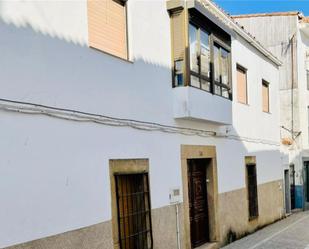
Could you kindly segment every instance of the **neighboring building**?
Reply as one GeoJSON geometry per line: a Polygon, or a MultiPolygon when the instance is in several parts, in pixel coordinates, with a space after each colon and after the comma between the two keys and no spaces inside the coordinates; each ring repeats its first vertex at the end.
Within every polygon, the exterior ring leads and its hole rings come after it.
{"type": "Polygon", "coordinates": [[[283,217],[283,181],[280,148],[279,109],[279,67],[281,62],[223,12],[212,1],[142,1],[138,0],[72,1],[23,1],[0,1],[1,67],[0,82],[0,170],[1,174],[0,247],[20,248],[113,249],[177,248],[178,234],[181,248],[192,248],[207,243],[211,246],[223,244],[283,217]]]}
{"type": "Polygon", "coordinates": [[[290,212],[291,209],[308,207],[309,201],[309,181],[307,180],[309,175],[309,70],[309,27],[308,18],[306,18],[299,12],[281,12],[279,13],[271,13],[236,16],[235,20],[245,27],[249,32],[259,38],[263,45],[269,49],[274,54],[283,62],[280,72],[280,96],[281,118],[281,129],[282,151],[289,158],[286,162],[284,169],[286,186],[286,211],[290,212]]]}

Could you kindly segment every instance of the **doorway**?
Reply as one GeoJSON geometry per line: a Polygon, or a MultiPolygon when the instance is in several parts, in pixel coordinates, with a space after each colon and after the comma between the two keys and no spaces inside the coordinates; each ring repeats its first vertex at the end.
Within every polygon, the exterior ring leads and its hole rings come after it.
{"type": "Polygon", "coordinates": [[[183,248],[193,248],[208,242],[217,244],[221,237],[220,234],[218,200],[218,190],[217,167],[216,148],[215,146],[193,145],[181,145],[181,161],[182,175],[184,208],[183,206],[184,238],[184,244],[183,248]]]}
{"type": "Polygon", "coordinates": [[[309,208],[309,161],[304,161],[304,186],[305,202],[305,209],[308,210],[309,208]]]}
{"type": "Polygon", "coordinates": [[[193,248],[197,247],[209,241],[209,218],[208,211],[207,188],[207,165],[209,165],[210,159],[188,159],[188,184],[189,206],[190,230],[191,240],[191,244],[193,248]]]}
{"type": "Polygon", "coordinates": [[[284,170],[284,175],[285,191],[285,210],[286,214],[292,213],[291,212],[291,206],[290,189],[290,183],[289,170],[287,169],[288,170],[284,170]]]}
{"type": "Polygon", "coordinates": [[[291,164],[290,167],[290,187],[291,203],[291,208],[292,210],[295,209],[295,168],[294,164],[291,164]]]}

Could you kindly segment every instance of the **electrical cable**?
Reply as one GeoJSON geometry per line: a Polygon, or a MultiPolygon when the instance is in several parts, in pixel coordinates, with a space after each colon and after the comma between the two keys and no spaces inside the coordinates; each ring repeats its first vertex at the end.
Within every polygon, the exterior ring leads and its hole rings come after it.
{"type": "Polygon", "coordinates": [[[28,102],[24,102],[0,98],[0,109],[7,111],[9,111],[27,114],[31,114],[44,115],[63,119],[67,120],[83,122],[92,122],[109,126],[126,127],[134,128],[134,129],[146,131],[156,131],[168,133],[179,134],[189,136],[212,137],[222,138],[247,142],[254,143],[258,143],[278,146],[281,145],[277,142],[268,140],[245,137],[240,136],[236,135],[221,135],[214,131],[205,130],[190,128],[175,126],[161,124],[153,122],[142,121],[131,119],[117,118],[109,116],[81,111],[38,104],[28,102]]]}

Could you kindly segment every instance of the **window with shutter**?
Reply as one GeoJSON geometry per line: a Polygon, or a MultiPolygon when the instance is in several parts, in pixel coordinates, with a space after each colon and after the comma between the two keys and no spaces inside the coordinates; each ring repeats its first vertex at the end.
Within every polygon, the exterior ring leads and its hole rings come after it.
{"type": "Polygon", "coordinates": [[[127,32],[126,9],[126,5],[125,1],[119,0],[88,0],[88,24],[89,46],[96,49],[124,59],[128,59],[127,48],[127,32]]]}
{"type": "Polygon", "coordinates": [[[248,104],[247,91],[247,73],[246,69],[238,65],[237,66],[237,98],[239,103],[248,104]]]}
{"type": "Polygon", "coordinates": [[[268,113],[269,111],[270,113],[269,102],[269,83],[263,80],[262,83],[262,105],[263,111],[268,113]]]}

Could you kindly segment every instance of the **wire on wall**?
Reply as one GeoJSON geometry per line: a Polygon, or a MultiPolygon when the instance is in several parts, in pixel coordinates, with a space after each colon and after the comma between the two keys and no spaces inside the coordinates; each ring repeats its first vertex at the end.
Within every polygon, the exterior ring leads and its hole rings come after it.
{"type": "Polygon", "coordinates": [[[68,120],[82,122],[93,122],[99,124],[110,126],[123,127],[128,127],[139,130],[150,131],[157,131],[161,132],[179,134],[189,136],[212,137],[222,138],[247,142],[254,143],[258,143],[278,146],[281,145],[277,142],[268,140],[245,137],[234,135],[221,135],[214,131],[182,127],[166,125],[152,122],[141,121],[130,119],[117,118],[104,115],[97,114],[85,112],[69,109],[61,108],[26,102],[17,101],[6,99],[0,99],[0,109],[2,110],[21,113],[27,114],[38,115],[44,115],[58,118],[68,120]]]}

